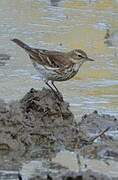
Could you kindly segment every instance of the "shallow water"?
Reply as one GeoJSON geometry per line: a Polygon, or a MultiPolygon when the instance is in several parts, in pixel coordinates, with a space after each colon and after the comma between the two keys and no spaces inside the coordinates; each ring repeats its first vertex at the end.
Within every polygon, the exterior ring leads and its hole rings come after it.
{"type": "Polygon", "coordinates": [[[24,51],[10,41],[10,39],[16,37],[23,40],[32,46],[43,48],[67,51],[74,48],[80,48],[86,51],[89,56],[95,59],[95,62],[86,63],[82,66],[80,71],[75,78],[66,82],[56,83],[60,90],[64,95],[66,100],[70,102],[73,110],[78,118],[82,114],[86,112],[90,112],[96,109],[101,112],[113,114],[118,116],[118,42],[116,41],[118,38],[118,2],[114,0],[73,0],[58,0],[54,1],[46,0],[21,0],[23,1],[15,0],[0,0],[0,53],[7,53],[12,56],[11,60],[7,62],[6,66],[0,67],[0,97],[8,100],[21,98],[30,88],[41,88],[45,85],[41,82],[33,79],[32,76],[37,74],[32,65],[28,57],[24,51]],[[115,46],[110,47],[104,43],[104,37],[108,28],[110,29],[111,33],[116,32],[115,46]]]}

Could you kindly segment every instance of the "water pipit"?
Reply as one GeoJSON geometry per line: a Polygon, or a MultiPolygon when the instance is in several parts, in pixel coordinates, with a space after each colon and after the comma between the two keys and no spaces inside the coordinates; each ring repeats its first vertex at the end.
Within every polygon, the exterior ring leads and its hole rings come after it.
{"type": "Polygon", "coordinates": [[[28,45],[20,40],[18,39],[12,39],[13,43],[14,42],[21,47],[28,53],[31,60],[35,68],[39,73],[40,78],[45,82],[47,86],[51,88],[56,95],[60,94],[58,89],[57,88],[54,83],[56,81],[65,81],[70,79],[76,75],[80,68],[83,63],[89,61],[94,61],[93,59],[89,58],[85,52],[83,50],[79,49],[75,49],[68,52],[53,51],[49,50],[33,48],[28,45]],[[51,85],[48,83],[51,82],[51,85]]]}

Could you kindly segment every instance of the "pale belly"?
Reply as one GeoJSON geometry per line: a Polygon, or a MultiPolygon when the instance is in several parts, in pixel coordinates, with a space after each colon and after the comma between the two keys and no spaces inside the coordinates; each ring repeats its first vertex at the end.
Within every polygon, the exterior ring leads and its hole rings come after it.
{"type": "Polygon", "coordinates": [[[53,69],[55,68],[48,68],[48,69],[45,67],[35,62],[33,62],[33,64],[35,68],[38,72],[40,77],[43,81],[50,81],[48,80],[55,81],[65,81],[72,78],[72,77],[76,75],[79,69],[78,65],[77,67],[73,69],[71,68],[72,69],[67,69],[64,71],[62,72],[64,73],[58,73],[53,69]]]}

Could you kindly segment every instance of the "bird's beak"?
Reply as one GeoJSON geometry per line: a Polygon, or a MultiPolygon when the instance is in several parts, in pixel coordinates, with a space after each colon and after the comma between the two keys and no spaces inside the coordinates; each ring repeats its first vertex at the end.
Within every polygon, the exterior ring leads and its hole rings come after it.
{"type": "Polygon", "coordinates": [[[87,57],[86,61],[95,61],[95,60],[87,57]]]}

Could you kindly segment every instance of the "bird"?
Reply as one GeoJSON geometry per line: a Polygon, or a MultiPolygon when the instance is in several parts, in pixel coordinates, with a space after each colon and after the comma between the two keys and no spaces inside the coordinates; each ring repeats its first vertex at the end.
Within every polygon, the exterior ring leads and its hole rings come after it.
{"type": "Polygon", "coordinates": [[[38,72],[40,77],[45,83],[48,87],[52,89],[52,91],[57,95],[61,93],[59,91],[55,84],[55,81],[65,81],[70,79],[74,77],[78,72],[83,63],[89,61],[94,61],[94,59],[89,58],[85,52],[83,50],[79,49],[74,49],[70,51],[66,52],[56,51],[44,49],[40,49],[31,47],[22,41],[18,39],[15,38],[10,40],[12,41],[25,50],[28,54],[31,60],[34,67],[38,72]],[[51,81],[51,85],[50,83],[51,81]]]}

